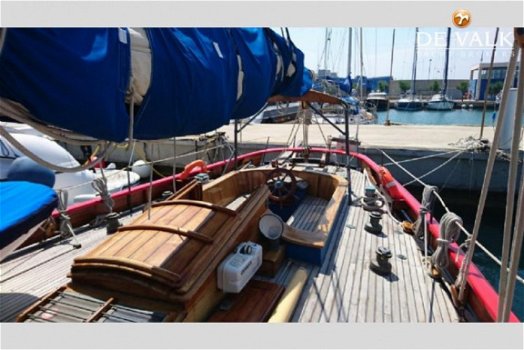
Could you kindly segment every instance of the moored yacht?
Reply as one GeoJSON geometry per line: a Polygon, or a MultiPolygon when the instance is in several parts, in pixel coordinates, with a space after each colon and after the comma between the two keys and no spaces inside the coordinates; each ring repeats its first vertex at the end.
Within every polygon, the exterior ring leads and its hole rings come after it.
{"type": "Polygon", "coordinates": [[[398,110],[407,111],[418,111],[423,109],[423,104],[422,100],[412,95],[399,99],[395,104],[395,108],[398,110]]]}
{"type": "Polygon", "coordinates": [[[372,92],[368,94],[366,101],[366,104],[372,106],[377,109],[375,110],[377,111],[384,111],[388,108],[389,100],[388,96],[386,92],[376,91],[377,92],[372,92]]]}
{"type": "Polygon", "coordinates": [[[412,74],[411,89],[408,95],[400,99],[396,102],[395,107],[397,110],[408,111],[418,111],[423,109],[424,104],[420,99],[416,97],[416,78],[417,56],[417,48],[418,26],[415,30],[415,41],[413,61],[412,74]]]}
{"type": "Polygon", "coordinates": [[[449,54],[450,38],[451,28],[448,28],[447,33],[447,41],[445,61],[444,75],[443,79],[444,85],[441,93],[433,95],[431,99],[427,104],[427,109],[434,110],[452,110],[454,107],[454,102],[446,95],[448,82],[448,72],[449,54]]]}
{"type": "Polygon", "coordinates": [[[432,97],[427,103],[427,109],[434,110],[452,110],[454,107],[454,102],[447,96],[443,94],[436,94],[432,96],[432,97]]]}

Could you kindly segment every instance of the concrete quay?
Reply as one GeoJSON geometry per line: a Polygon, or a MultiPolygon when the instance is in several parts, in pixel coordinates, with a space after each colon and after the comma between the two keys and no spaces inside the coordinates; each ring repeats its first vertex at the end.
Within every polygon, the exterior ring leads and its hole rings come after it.
{"type": "MultiPolygon", "coordinates": [[[[483,109],[484,104],[484,100],[469,100],[453,99],[454,109],[461,109],[464,104],[466,108],[479,109],[483,109]]],[[[490,100],[486,103],[488,111],[494,109],[495,101],[490,100]]],[[[389,104],[390,108],[395,108],[395,105],[398,99],[390,99],[389,104]]],[[[426,98],[422,98],[422,100],[424,107],[427,106],[427,103],[430,99],[430,97],[426,98]]]]}
{"type": "MultiPolygon", "coordinates": [[[[422,179],[426,183],[451,189],[478,190],[482,187],[488,151],[475,152],[465,151],[458,155],[461,150],[457,142],[471,136],[478,139],[480,132],[480,127],[460,126],[406,125],[359,125],[358,138],[361,143],[359,151],[369,156],[379,164],[386,164],[399,183],[406,184],[413,179],[395,165],[388,165],[389,161],[380,150],[385,152],[398,162],[420,157],[431,157],[424,159],[403,163],[404,167],[417,176],[423,175],[433,170],[447,161],[448,163],[422,179]]],[[[240,154],[269,147],[279,147],[286,146],[293,128],[293,124],[253,124],[244,128],[238,137],[240,154]]],[[[498,158],[496,162],[490,187],[491,192],[505,192],[507,185],[508,169],[509,163],[506,159],[498,158]]],[[[319,125],[310,125],[308,137],[310,146],[325,146],[324,136],[339,137],[340,133],[328,123],[319,125]]],[[[228,138],[229,142],[233,142],[234,136],[234,127],[231,123],[217,130],[224,132],[228,138]]],[[[492,141],[494,134],[494,129],[487,126],[484,130],[483,138],[492,141]]],[[[296,135],[296,144],[301,145],[303,132],[300,128],[296,135]]],[[[524,159],[524,142],[520,142],[519,158],[524,159]]],[[[355,137],[357,125],[350,125],[350,137],[355,137]]],[[[523,166],[519,166],[520,174],[523,166]]],[[[338,125],[342,130],[344,125],[338,125]]]]}

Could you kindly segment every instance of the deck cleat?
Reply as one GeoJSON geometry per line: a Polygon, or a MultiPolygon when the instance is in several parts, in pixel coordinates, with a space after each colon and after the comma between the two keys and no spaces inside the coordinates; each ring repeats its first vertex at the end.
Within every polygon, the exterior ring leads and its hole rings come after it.
{"type": "Polygon", "coordinates": [[[162,201],[166,200],[173,195],[173,192],[168,190],[167,191],[163,191],[160,198],[162,201]]]}
{"type": "Polygon", "coordinates": [[[372,211],[369,216],[370,220],[368,224],[366,224],[364,228],[367,232],[378,235],[378,234],[382,233],[382,225],[380,224],[380,220],[382,216],[382,213],[378,211],[372,211]]]}
{"type": "Polygon", "coordinates": [[[390,249],[386,247],[381,246],[377,248],[375,258],[370,261],[370,269],[374,272],[382,276],[385,276],[391,274],[392,266],[389,260],[392,256],[390,249]]]}
{"type": "Polygon", "coordinates": [[[115,233],[118,229],[122,225],[118,219],[119,219],[119,214],[115,212],[112,212],[107,214],[105,218],[106,220],[106,230],[108,235],[115,233]]]}
{"type": "Polygon", "coordinates": [[[202,184],[206,184],[209,183],[210,179],[209,175],[206,173],[200,173],[196,175],[194,177],[196,181],[202,184]]]}

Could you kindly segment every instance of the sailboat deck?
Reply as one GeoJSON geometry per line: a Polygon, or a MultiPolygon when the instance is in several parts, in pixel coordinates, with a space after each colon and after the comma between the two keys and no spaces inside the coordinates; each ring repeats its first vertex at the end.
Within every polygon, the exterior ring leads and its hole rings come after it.
{"type": "MultiPolygon", "coordinates": [[[[458,322],[459,318],[445,286],[431,278],[424,270],[423,256],[414,238],[403,232],[397,223],[385,213],[382,218],[383,234],[374,236],[363,229],[369,218],[369,213],[358,205],[352,204],[346,215],[341,217],[335,230],[338,234],[332,240],[326,259],[322,267],[314,267],[291,261],[276,279],[282,283],[291,276],[301,265],[309,270],[309,277],[292,319],[295,322],[458,322]],[[379,276],[370,270],[369,264],[378,246],[388,247],[394,256],[390,259],[393,274],[386,277],[379,276]]],[[[365,177],[362,173],[351,171],[353,198],[363,196],[365,184],[365,177]]]]}
{"type": "MultiPolygon", "coordinates": [[[[291,321],[301,322],[458,322],[458,317],[445,286],[429,277],[423,267],[423,256],[414,238],[402,232],[398,224],[388,215],[382,216],[383,234],[377,236],[366,232],[364,228],[370,214],[354,203],[337,218],[323,266],[319,267],[288,259],[272,281],[285,286],[300,266],[308,269],[309,277],[291,321]],[[378,276],[368,268],[378,246],[389,247],[393,255],[390,261],[394,273],[387,277],[378,276]]],[[[49,242],[17,252],[0,265],[0,322],[14,321],[17,315],[40,298],[68,282],[67,274],[75,257],[84,254],[100,243],[106,236],[105,228],[96,228],[77,235],[82,247],[77,250],[65,242],[49,242]]],[[[305,201],[301,210],[295,212],[292,225],[297,226],[305,225],[325,206],[305,201]]],[[[364,195],[365,177],[361,172],[351,171],[353,199],[364,195]]],[[[126,224],[135,214],[126,216],[121,220],[126,224]]]]}
{"type": "MultiPolygon", "coordinates": [[[[0,264],[0,322],[14,322],[18,314],[42,297],[71,281],[67,276],[74,258],[86,253],[95,247],[107,236],[105,227],[91,229],[76,236],[82,248],[76,249],[66,240],[52,239],[47,242],[30,246],[13,254],[0,264]]],[[[120,221],[125,224],[141,212],[136,212],[130,215],[123,216],[120,221]]]]}

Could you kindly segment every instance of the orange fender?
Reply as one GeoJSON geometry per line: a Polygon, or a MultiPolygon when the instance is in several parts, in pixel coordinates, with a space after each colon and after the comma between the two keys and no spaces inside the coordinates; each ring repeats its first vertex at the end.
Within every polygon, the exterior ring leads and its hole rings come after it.
{"type": "Polygon", "coordinates": [[[207,172],[207,164],[202,160],[195,160],[185,166],[183,171],[180,175],[180,179],[183,180],[187,179],[192,171],[196,168],[198,167],[200,168],[200,172],[207,172]]]}
{"type": "Polygon", "coordinates": [[[388,192],[392,199],[397,200],[402,198],[402,196],[398,188],[398,184],[397,183],[387,168],[383,167],[380,167],[379,174],[381,183],[384,189],[388,192]]]}
{"type": "MultiPolygon", "coordinates": [[[[107,164],[106,163],[104,160],[102,160],[93,167],[98,169],[105,168],[107,164]]],[[[88,160],[88,162],[93,162],[97,160],[99,158],[94,155],[91,155],[88,160]]]]}

